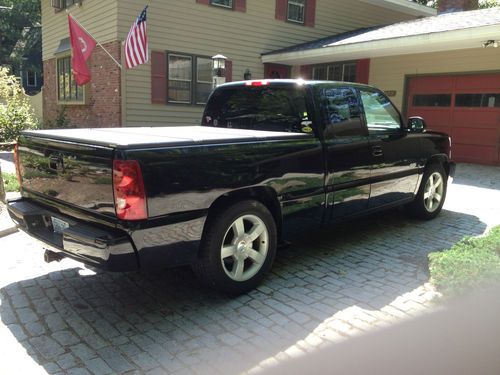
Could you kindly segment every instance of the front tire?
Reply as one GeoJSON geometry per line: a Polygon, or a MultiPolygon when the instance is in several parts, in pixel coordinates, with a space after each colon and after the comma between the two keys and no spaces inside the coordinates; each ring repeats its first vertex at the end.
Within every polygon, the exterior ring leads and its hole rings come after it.
{"type": "Polygon", "coordinates": [[[200,255],[197,263],[193,265],[193,269],[203,283],[217,290],[230,295],[236,295],[248,292],[256,287],[262,280],[271,267],[275,257],[277,240],[276,225],[273,217],[267,208],[259,202],[251,200],[244,200],[236,203],[212,214],[209,218],[200,249],[200,255]]]}
{"type": "Polygon", "coordinates": [[[411,215],[420,219],[427,220],[435,218],[441,211],[446,197],[447,189],[447,175],[442,165],[440,164],[430,164],[424,173],[420,187],[414,201],[407,206],[408,210],[411,215]]]}

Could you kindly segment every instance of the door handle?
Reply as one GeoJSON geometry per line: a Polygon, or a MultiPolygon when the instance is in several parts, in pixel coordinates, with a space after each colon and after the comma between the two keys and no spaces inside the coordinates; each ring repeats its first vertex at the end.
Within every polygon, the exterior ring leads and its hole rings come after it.
{"type": "Polygon", "coordinates": [[[381,146],[372,146],[372,155],[376,157],[379,157],[383,155],[383,151],[381,146]]]}

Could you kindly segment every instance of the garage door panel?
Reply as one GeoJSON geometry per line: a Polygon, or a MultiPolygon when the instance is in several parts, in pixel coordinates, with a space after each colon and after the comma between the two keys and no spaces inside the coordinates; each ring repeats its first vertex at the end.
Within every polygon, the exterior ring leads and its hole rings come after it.
{"type": "Polygon", "coordinates": [[[455,109],[453,117],[453,127],[457,126],[460,127],[465,127],[465,126],[474,128],[479,127],[496,129],[500,127],[500,123],[499,118],[500,114],[500,110],[490,110],[488,109],[484,110],[472,109],[474,110],[455,109]]]}
{"type": "Polygon", "coordinates": [[[484,89],[488,89],[497,90],[497,92],[500,87],[500,75],[496,74],[486,74],[482,75],[472,75],[456,76],[456,84],[455,86],[456,92],[465,91],[472,89],[484,91],[484,89]]]}
{"type": "Polygon", "coordinates": [[[453,144],[457,144],[476,145],[481,146],[481,145],[494,147],[497,143],[498,132],[497,129],[464,128],[453,127],[451,134],[453,144]]]}
{"type": "Polygon", "coordinates": [[[446,93],[453,90],[454,84],[454,77],[450,76],[431,76],[429,77],[419,77],[415,79],[410,82],[410,91],[417,93],[431,93],[442,92],[446,93]]]}
{"type": "Polygon", "coordinates": [[[414,110],[414,116],[421,116],[426,122],[429,128],[436,127],[449,127],[451,120],[451,113],[449,109],[445,110],[414,110]]]}

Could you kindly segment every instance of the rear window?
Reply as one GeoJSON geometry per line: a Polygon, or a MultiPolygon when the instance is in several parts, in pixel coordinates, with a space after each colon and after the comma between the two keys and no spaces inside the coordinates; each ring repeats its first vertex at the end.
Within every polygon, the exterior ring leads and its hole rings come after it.
{"type": "Polygon", "coordinates": [[[291,86],[286,87],[254,86],[220,88],[212,94],[206,107],[202,122],[204,126],[259,130],[267,131],[286,132],[308,133],[312,132],[310,117],[306,107],[305,92],[303,87],[291,86]]]}

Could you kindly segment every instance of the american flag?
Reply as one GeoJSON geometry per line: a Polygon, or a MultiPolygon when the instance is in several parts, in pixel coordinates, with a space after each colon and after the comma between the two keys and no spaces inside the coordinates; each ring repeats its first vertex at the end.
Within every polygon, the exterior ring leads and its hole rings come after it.
{"type": "Polygon", "coordinates": [[[146,22],[147,18],[147,10],[148,6],[146,6],[132,26],[128,34],[125,45],[126,68],[129,69],[141,64],[145,64],[149,60],[148,53],[147,24],[146,22]]]}

